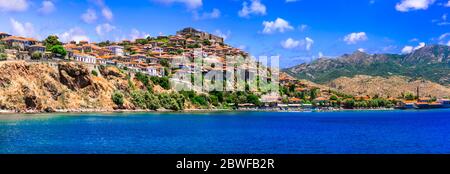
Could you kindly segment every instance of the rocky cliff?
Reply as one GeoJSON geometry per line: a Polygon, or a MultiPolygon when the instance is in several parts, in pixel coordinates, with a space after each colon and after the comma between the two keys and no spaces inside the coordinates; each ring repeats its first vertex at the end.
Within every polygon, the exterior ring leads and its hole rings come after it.
{"type": "MultiPolygon", "coordinates": [[[[47,63],[29,63],[17,61],[18,62],[0,62],[0,109],[5,110],[20,111],[18,112],[31,111],[50,112],[60,110],[70,110],[70,111],[95,109],[98,110],[112,110],[117,107],[111,100],[111,95],[117,90],[128,91],[128,80],[125,74],[121,73],[117,68],[111,67],[100,69],[100,77],[92,75],[90,70],[86,65],[77,63],[57,63],[51,66],[47,63]]],[[[124,109],[134,107],[125,99],[124,109]]]]}

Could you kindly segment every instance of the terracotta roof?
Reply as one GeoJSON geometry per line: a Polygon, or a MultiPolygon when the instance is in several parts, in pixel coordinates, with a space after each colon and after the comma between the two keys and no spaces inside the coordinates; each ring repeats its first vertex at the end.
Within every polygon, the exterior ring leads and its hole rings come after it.
{"type": "Polygon", "coordinates": [[[8,40],[15,40],[26,41],[30,41],[34,42],[38,41],[32,38],[29,38],[17,36],[10,36],[3,39],[3,40],[7,41],[8,40]]]}
{"type": "Polygon", "coordinates": [[[290,98],[289,101],[291,101],[298,102],[302,100],[298,98],[297,98],[290,98]]]}
{"type": "Polygon", "coordinates": [[[320,101],[324,101],[329,100],[327,98],[323,97],[319,97],[313,100],[320,101]]]}

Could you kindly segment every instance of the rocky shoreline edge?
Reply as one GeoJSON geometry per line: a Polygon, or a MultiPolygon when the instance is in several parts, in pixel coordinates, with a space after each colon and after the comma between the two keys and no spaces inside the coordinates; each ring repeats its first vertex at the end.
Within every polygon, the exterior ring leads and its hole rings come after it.
{"type": "Polygon", "coordinates": [[[328,112],[351,111],[391,111],[397,109],[391,108],[385,108],[363,109],[338,109],[334,108],[318,109],[286,109],[273,108],[269,109],[186,109],[182,111],[175,111],[163,109],[157,110],[145,110],[139,109],[131,110],[121,109],[117,110],[111,109],[61,109],[49,111],[27,110],[25,111],[3,110],[0,110],[0,115],[7,114],[27,114],[60,113],[201,113],[224,112],[328,112]]]}

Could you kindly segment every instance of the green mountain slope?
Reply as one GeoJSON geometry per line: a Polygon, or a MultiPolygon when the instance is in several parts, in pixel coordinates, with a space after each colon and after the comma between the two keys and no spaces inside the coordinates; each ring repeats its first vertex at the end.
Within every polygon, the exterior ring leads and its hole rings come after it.
{"type": "Polygon", "coordinates": [[[392,54],[377,54],[371,55],[358,51],[351,54],[346,54],[340,57],[332,59],[330,58],[321,58],[307,64],[305,63],[291,68],[285,69],[283,71],[295,77],[312,81],[318,83],[327,83],[340,77],[353,77],[356,75],[365,75],[387,77],[395,75],[404,76],[414,79],[425,79],[434,82],[446,85],[450,84],[450,59],[449,55],[450,51],[450,47],[441,45],[433,45],[421,48],[409,54],[404,55],[392,54]]]}

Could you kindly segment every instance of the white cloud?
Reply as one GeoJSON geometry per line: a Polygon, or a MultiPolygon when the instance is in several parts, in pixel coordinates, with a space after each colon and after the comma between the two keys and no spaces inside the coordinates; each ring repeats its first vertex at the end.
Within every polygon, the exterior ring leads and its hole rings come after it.
{"type": "Polygon", "coordinates": [[[402,50],[401,52],[404,54],[408,54],[413,52],[413,51],[417,50],[426,46],[427,45],[423,42],[419,43],[419,45],[415,47],[411,46],[405,46],[402,50]]]}
{"type": "Polygon", "coordinates": [[[9,12],[19,12],[26,11],[28,8],[29,7],[28,0],[0,0],[0,11],[9,12]]]}
{"type": "Polygon", "coordinates": [[[447,7],[450,7],[450,0],[443,6],[447,7]]]}
{"type": "Polygon", "coordinates": [[[87,23],[94,23],[97,19],[98,18],[95,10],[91,9],[87,9],[87,10],[84,14],[83,13],[81,17],[84,22],[87,23]]]}
{"type": "Polygon", "coordinates": [[[95,30],[96,30],[96,33],[100,36],[102,36],[116,29],[116,27],[112,25],[108,24],[110,23],[106,23],[104,24],[98,25],[95,30]]]}
{"type": "Polygon", "coordinates": [[[84,30],[78,27],[75,27],[63,33],[57,34],[57,35],[62,42],[67,42],[65,43],[72,41],[80,42],[81,41],[89,41],[90,39],[86,34],[84,30]]]}
{"type": "Polygon", "coordinates": [[[426,44],[424,42],[420,42],[422,43],[418,43],[420,44],[413,49],[415,50],[425,47],[426,44]]]}
{"type": "Polygon", "coordinates": [[[401,52],[404,54],[408,54],[412,52],[414,48],[411,46],[405,46],[402,50],[401,52]]]}
{"type": "Polygon", "coordinates": [[[360,52],[364,52],[367,51],[363,48],[359,48],[358,51],[360,52]]]}
{"type": "Polygon", "coordinates": [[[38,12],[42,14],[49,14],[56,10],[55,6],[52,1],[46,0],[48,1],[42,1],[42,7],[38,9],[38,12]]]}
{"type": "Polygon", "coordinates": [[[300,31],[303,32],[308,29],[309,26],[305,24],[303,24],[299,26],[300,31]]]}
{"type": "Polygon", "coordinates": [[[250,6],[249,6],[247,1],[243,2],[243,7],[238,13],[239,16],[242,17],[248,17],[251,15],[266,15],[266,6],[259,1],[261,0],[251,0],[251,2],[250,6]]]}
{"type": "Polygon", "coordinates": [[[200,15],[199,15],[197,11],[193,12],[194,19],[197,20],[212,19],[216,19],[220,17],[221,15],[221,11],[215,8],[210,12],[205,12],[200,15]]]}
{"type": "Polygon", "coordinates": [[[281,43],[282,47],[286,49],[291,49],[299,47],[300,43],[301,45],[300,41],[292,39],[293,38],[288,38],[288,39],[282,42],[281,43]]]}
{"type": "Polygon", "coordinates": [[[96,5],[101,9],[101,13],[104,18],[108,21],[112,21],[114,16],[113,13],[110,8],[106,5],[104,0],[88,0],[94,3],[96,5]]]}
{"type": "Polygon", "coordinates": [[[28,22],[22,23],[12,18],[10,18],[10,22],[13,32],[12,30],[12,34],[25,37],[33,37],[35,36],[34,27],[32,23],[28,22]]]}
{"type": "Polygon", "coordinates": [[[277,31],[282,33],[288,30],[290,30],[294,29],[289,23],[289,22],[281,18],[278,18],[274,21],[264,21],[263,24],[264,26],[263,33],[268,34],[269,34],[273,33],[277,31]]]}
{"type": "Polygon", "coordinates": [[[287,3],[292,2],[296,2],[300,0],[287,0],[285,2],[287,3]]]}
{"type": "Polygon", "coordinates": [[[402,0],[401,2],[397,3],[395,7],[397,11],[403,12],[407,12],[413,10],[425,10],[436,1],[434,0],[402,0]]]}
{"type": "Polygon", "coordinates": [[[311,48],[314,42],[314,40],[310,39],[312,38],[306,37],[305,40],[306,46],[306,50],[308,50],[308,52],[311,48]]]}
{"type": "Polygon", "coordinates": [[[365,32],[359,32],[357,33],[351,33],[344,37],[344,41],[348,44],[355,44],[360,41],[364,41],[368,40],[368,38],[365,32]]]}
{"type": "Polygon", "coordinates": [[[145,38],[151,35],[147,34],[149,33],[145,33],[140,31],[136,29],[132,29],[130,34],[129,36],[131,40],[135,40],[141,38],[145,38]]]}
{"type": "Polygon", "coordinates": [[[112,21],[113,19],[113,14],[111,10],[107,7],[103,7],[105,8],[102,8],[102,14],[105,19],[109,21],[112,21]]]}
{"type": "Polygon", "coordinates": [[[295,49],[300,48],[304,49],[308,51],[311,49],[313,44],[314,44],[314,40],[308,37],[307,36],[304,40],[296,40],[292,38],[288,38],[287,40],[281,42],[281,46],[286,49],[295,49]]]}
{"type": "Polygon", "coordinates": [[[442,40],[449,36],[450,36],[450,32],[442,34],[439,38],[439,40],[442,40]]]}
{"type": "Polygon", "coordinates": [[[449,46],[450,46],[450,40],[449,40],[446,45],[449,46]]]}
{"type": "Polygon", "coordinates": [[[202,0],[152,0],[159,3],[167,4],[178,3],[182,3],[186,5],[189,9],[196,9],[202,6],[203,4],[202,0]]]}
{"type": "Polygon", "coordinates": [[[224,33],[220,30],[216,30],[215,33],[217,36],[224,38],[224,40],[227,40],[230,36],[231,35],[231,31],[228,30],[226,33],[224,33]]]}
{"type": "Polygon", "coordinates": [[[321,52],[318,53],[318,58],[320,58],[324,57],[324,54],[321,52]]]}

